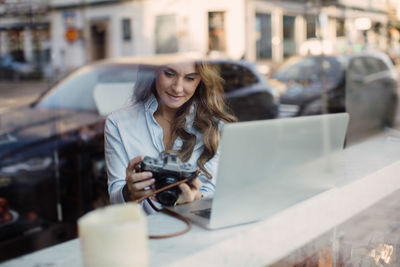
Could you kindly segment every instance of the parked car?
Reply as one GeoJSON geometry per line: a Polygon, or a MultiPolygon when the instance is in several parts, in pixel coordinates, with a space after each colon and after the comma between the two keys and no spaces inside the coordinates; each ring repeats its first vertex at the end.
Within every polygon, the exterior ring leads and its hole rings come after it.
{"type": "Polygon", "coordinates": [[[312,56],[298,57],[290,59],[273,74],[271,83],[280,88],[280,117],[287,117],[319,114],[324,113],[349,112],[350,116],[350,131],[364,132],[373,131],[386,126],[391,126],[395,124],[398,101],[399,89],[398,75],[389,57],[385,53],[368,51],[352,54],[323,56],[312,56]]]}
{"type": "MultiPolygon", "coordinates": [[[[154,68],[155,60],[133,59],[107,60],[80,68],[45,92],[38,100],[26,107],[15,109],[1,115],[0,120],[0,197],[5,198],[15,216],[13,222],[0,227],[0,250],[7,248],[8,254],[0,256],[0,261],[16,255],[24,247],[24,251],[38,249],[39,237],[41,246],[47,246],[76,236],[76,220],[86,212],[100,206],[106,205],[108,200],[104,156],[104,124],[106,116],[113,110],[130,104],[133,86],[137,77],[139,62],[145,62],[150,69],[154,68]],[[14,245],[10,247],[11,241],[24,240],[24,246],[14,245]],[[40,237],[32,234],[42,233],[40,237]],[[28,244],[37,244],[30,248],[28,244]],[[11,247],[15,250],[13,255],[11,247]]],[[[278,95],[254,69],[250,63],[243,61],[219,60],[207,61],[217,68],[225,80],[225,96],[234,113],[240,120],[271,119],[277,117],[278,103],[278,95]]]]}
{"type": "Polygon", "coordinates": [[[36,77],[40,76],[39,72],[36,70],[32,64],[26,62],[22,62],[14,60],[10,55],[5,55],[7,56],[0,57],[0,79],[6,79],[19,80],[19,79],[36,77]]]}

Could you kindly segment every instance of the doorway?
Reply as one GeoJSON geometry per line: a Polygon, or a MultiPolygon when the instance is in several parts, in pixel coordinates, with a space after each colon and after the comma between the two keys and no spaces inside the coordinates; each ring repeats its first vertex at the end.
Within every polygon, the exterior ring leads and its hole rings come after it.
{"type": "Polygon", "coordinates": [[[106,20],[100,20],[92,21],[90,24],[90,49],[91,61],[95,61],[107,58],[109,55],[108,50],[108,46],[109,40],[108,42],[109,34],[109,23],[108,19],[104,19],[106,20]]]}

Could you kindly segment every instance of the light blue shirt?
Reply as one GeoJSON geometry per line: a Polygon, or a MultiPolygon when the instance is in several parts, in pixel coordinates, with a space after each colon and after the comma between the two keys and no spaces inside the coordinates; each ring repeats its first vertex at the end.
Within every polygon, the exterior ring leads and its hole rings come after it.
{"type": "MultiPolygon", "coordinates": [[[[163,142],[163,132],[161,127],[154,118],[154,114],[158,107],[157,100],[153,94],[145,103],[138,103],[132,106],[112,112],[107,118],[105,125],[105,155],[108,178],[108,189],[110,200],[112,204],[125,202],[123,196],[122,190],[125,183],[126,173],[126,169],[130,160],[135,157],[142,156],[158,157],[160,153],[165,150],[163,142]]],[[[205,168],[214,176],[211,180],[207,178],[201,173],[199,178],[203,184],[200,190],[204,197],[212,197],[215,190],[215,178],[219,152],[205,164],[205,168]]],[[[197,161],[203,150],[202,134],[195,130],[193,126],[194,112],[195,109],[192,105],[190,114],[186,117],[186,130],[191,133],[196,135],[196,142],[194,150],[191,157],[188,162],[196,167],[197,161]]],[[[155,212],[146,201],[142,201],[141,205],[147,214],[155,212]]],[[[173,148],[177,150],[182,146],[182,140],[178,137],[174,143],[173,148]]]]}

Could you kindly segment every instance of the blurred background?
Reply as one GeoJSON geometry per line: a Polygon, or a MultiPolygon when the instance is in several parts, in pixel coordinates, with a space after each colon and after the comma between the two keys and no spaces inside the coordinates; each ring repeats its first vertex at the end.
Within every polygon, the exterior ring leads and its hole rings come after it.
{"type": "Polygon", "coordinates": [[[232,113],[241,121],[315,115],[327,113],[348,112],[351,118],[345,146],[350,146],[389,131],[398,135],[399,119],[398,113],[400,50],[400,0],[161,0],[0,0],[0,252],[0,261],[11,258],[71,239],[76,237],[76,220],[88,211],[108,204],[103,145],[103,129],[105,117],[113,110],[129,104],[138,66],[143,63],[151,67],[189,55],[205,59],[217,69],[225,81],[225,97],[232,113]]]}
{"type": "Polygon", "coordinates": [[[127,56],[140,56],[167,53],[194,52],[201,55],[214,57],[225,56],[234,59],[242,59],[265,64],[259,69],[265,73],[269,73],[288,57],[298,55],[329,53],[357,52],[369,48],[385,51],[396,62],[400,52],[399,38],[400,19],[399,0],[307,0],[285,1],[217,0],[213,1],[177,0],[129,0],[3,0],[0,9],[0,54],[4,65],[10,64],[17,80],[21,76],[29,76],[55,79],[78,67],[100,59],[127,56]]]}

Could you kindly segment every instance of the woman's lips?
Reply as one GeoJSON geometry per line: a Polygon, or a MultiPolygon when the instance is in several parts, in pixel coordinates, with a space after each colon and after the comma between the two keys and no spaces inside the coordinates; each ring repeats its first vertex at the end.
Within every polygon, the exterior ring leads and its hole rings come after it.
{"type": "Polygon", "coordinates": [[[170,95],[172,94],[167,93],[167,96],[171,99],[176,101],[181,99],[179,98],[182,98],[182,96],[170,95]]]}

